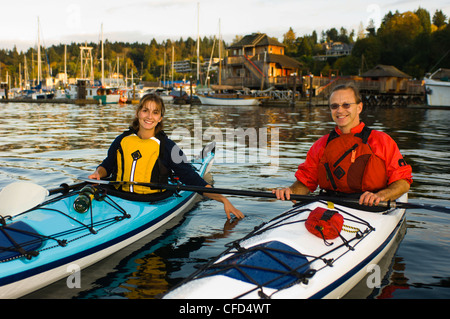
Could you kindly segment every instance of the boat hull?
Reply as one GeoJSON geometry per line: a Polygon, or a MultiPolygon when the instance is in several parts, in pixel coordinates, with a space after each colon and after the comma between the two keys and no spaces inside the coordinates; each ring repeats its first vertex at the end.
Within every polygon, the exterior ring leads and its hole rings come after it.
{"type": "Polygon", "coordinates": [[[110,94],[106,95],[98,95],[93,97],[94,99],[94,100],[98,101],[98,103],[102,105],[111,104],[117,104],[120,102],[120,98],[121,98],[120,94],[110,94]]]}
{"type": "Polygon", "coordinates": [[[170,103],[174,101],[174,97],[170,95],[159,95],[165,104],[166,103],[170,103]]]}
{"type": "Polygon", "coordinates": [[[333,206],[344,216],[344,224],[350,232],[341,231],[342,236],[348,244],[340,237],[327,241],[331,246],[326,245],[324,240],[308,232],[304,224],[310,212],[317,207],[328,208],[328,202],[316,202],[306,205],[295,207],[262,226],[239,242],[237,248],[235,243],[213,262],[197,272],[165,295],[166,299],[187,299],[210,298],[229,299],[233,298],[252,299],[268,298],[277,299],[301,299],[342,298],[365,277],[392,247],[404,221],[405,209],[394,209],[384,213],[367,212],[338,205],[333,206]],[[361,233],[351,233],[351,229],[359,229],[361,233]],[[268,257],[271,253],[277,259],[268,257]]]}
{"type": "MultiPolygon", "coordinates": [[[[64,246],[53,240],[45,240],[37,250],[39,254],[29,259],[20,255],[0,262],[0,298],[17,298],[23,296],[72,274],[74,270],[81,270],[97,262],[148,235],[192,207],[199,195],[192,192],[182,191],[163,200],[154,203],[144,202],[133,202],[109,195],[103,200],[92,200],[93,217],[88,212],[83,214],[78,213],[73,210],[73,203],[78,195],[78,191],[74,192],[52,199],[29,212],[13,217],[7,224],[23,222],[32,227],[37,233],[67,241],[64,246]],[[81,225],[90,225],[91,218],[93,218],[93,231],[81,225]],[[60,212],[70,215],[74,219],[69,219],[60,212]],[[124,212],[130,215],[125,217],[124,212]]],[[[203,159],[197,159],[193,164],[202,177],[209,171],[215,155],[211,154],[203,159]]]]}
{"type": "Polygon", "coordinates": [[[225,106],[251,106],[258,105],[260,104],[260,100],[256,98],[230,98],[220,97],[206,96],[198,95],[199,100],[200,99],[201,103],[206,105],[225,106]]]}
{"type": "Polygon", "coordinates": [[[430,79],[425,79],[425,84],[427,95],[427,103],[429,106],[446,107],[450,107],[450,82],[436,80],[430,79]]]}

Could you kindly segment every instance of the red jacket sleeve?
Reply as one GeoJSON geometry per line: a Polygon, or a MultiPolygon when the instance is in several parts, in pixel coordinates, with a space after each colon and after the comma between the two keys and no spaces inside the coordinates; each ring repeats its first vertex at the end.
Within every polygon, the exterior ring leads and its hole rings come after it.
{"type": "Polygon", "coordinates": [[[307,154],[305,162],[299,165],[295,176],[297,180],[305,185],[311,192],[315,191],[318,185],[318,169],[319,161],[323,154],[329,134],[327,134],[315,142],[310,149],[307,154]]]}

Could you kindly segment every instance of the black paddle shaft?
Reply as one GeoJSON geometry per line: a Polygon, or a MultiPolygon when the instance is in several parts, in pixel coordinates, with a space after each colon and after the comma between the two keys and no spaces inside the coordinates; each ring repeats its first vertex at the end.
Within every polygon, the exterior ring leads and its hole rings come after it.
{"type": "MultiPolygon", "coordinates": [[[[239,190],[209,187],[205,187],[189,185],[175,184],[142,183],[135,182],[94,180],[83,178],[78,178],[86,182],[104,184],[123,185],[130,184],[149,187],[155,189],[165,189],[179,191],[191,191],[199,193],[213,193],[229,195],[246,196],[266,198],[276,198],[276,194],[270,192],[239,190]]],[[[383,201],[378,204],[379,207],[413,209],[411,208],[432,210],[450,214],[450,207],[434,205],[419,204],[390,201],[383,201]]],[[[326,201],[359,204],[358,199],[350,198],[344,198],[328,196],[318,195],[313,196],[309,195],[304,195],[290,194],[290,200],[307,201],[313,201],[322,200],[326,201]]]]}

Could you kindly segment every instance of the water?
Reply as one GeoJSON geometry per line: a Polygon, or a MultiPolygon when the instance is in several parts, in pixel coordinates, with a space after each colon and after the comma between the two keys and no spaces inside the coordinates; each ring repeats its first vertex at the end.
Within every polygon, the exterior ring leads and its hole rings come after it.
{"type": "MultiPolygon", "coordinates": [[[[242,237],[258,225],[290,207],[290,203],[258,198],[229,196],[230,200],[247,216],[244,220],[228,222],[221,204],[211,200],[202,200],[181,219],[175,221],[167,228],[82,272],[84,281],[81,288],[68,289],[65,279],[28,296],[35,298],[152,298],[166,291],[193,272],[195,268],[223,251],[226,243],[242,237]]],[[[213,167],[212,174],[217,187],[256,190],[266,190],[292,184],[297,164],[303,161],[309,148],[316,139],[334,127],[327,108],[253,107],[168,106],[165,121],[165,129],[168,134],[184,132],[190,135],[175,140],[184,146],[189,156],[199,151],[194,138],[197,131],[205,144],[210,140],[205,131],[215,132],[221,158],[213,167]],[[250,129],[257,133],[260,127],[269,130],[267,149],[262,146],[259,139],[258,146],[226,142],[226,129],[250,129]],[[270,156],[277,144],[270,141],[271,133],[279,130],[279,156],[270,156]],[[247,159],[256,154],[261,156],[251,161],[247,159]]],[[[107,106],[87,105],[0,103],[0,188],[18,180],[32,181],[48,188],[54,188],[63,183],[74,183],[78,176],[87,176],[103,159],[112,140],[127,128],[134,114],[134,106],[111,105],[107,106]]],[[[450,298],[450,274],[448,267],[450,260],[450,215],[426,210],[412,209],[407,212],[406,233],[397,250],[393,250],[387,261],[388,272],[380,288],[364,293],[355,288],[349,296],[353,298],[450,298]]],[[[390,108],[379,108],[365,111],[363,119],[370,127],[387,132],[396,140],[407,162],[413,166],[414,180],[409,196],[411,202],[447,205],[450,198],[450,110],[390,108]]]]}

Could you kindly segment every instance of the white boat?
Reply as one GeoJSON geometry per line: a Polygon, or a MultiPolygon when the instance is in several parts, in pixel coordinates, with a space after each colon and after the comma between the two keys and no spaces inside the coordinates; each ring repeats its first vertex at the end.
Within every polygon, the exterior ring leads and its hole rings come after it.
{"type": "Polygon", "coordinates": [[[31,99],[34,100],[51,99],[54,97],[54,93],[50,92],[33,92],[31,95],[31,99]]]}
{"type": "Polygon", "coordinates": [[[130,88],[126,90],[127,98],[130,100],[140,100],[146,93],[145,91],[141,89],[136,89],[130,88]]]}
{"type": "Polygon", "coordinates": [[[198,98],[200,99],[201,103],[206,105],[229,106],[251,106],[260,104],[260,99],[256,97],[233,95],[226,94],[222,95],[219,94],[215,95],[211,95],[207,96],[198,94],[198,98]]]}
{"type": "Polygon", "coordinates": [[[164,102],[165,103],[169,103],[173,102],[174,98],[175,97],[171,95],[167,92],[163,92],[158,94],[164,102]]]}
{"type": "MultiPolygon", "coordinates": [[[[405,208],[393,208],[378,212],[349,207],[339,204],[321,200],[295,206],[268,222],[261,225],[245,237],[230,244],[227,250],[162,297],[168,299],[260,299],[265,298],[278,299],[341,298],[373,271],[382,258],[393,246],[405,220],[405,208]],[[305,222],[312,211],[318,208],[328,212],[338,212],[343,218],[343,225],[338,238],[325,240],[311,233],[307,228],[305,222]]],[[[397,201],[407,203],[406,193],[397,201]]],[[[381,283],[382,274],[378,275],[381,283]]]]}
{"type": "Polygon", "coordinates": [[[55,90],[55,92],[54,99],[66,99],[68,98],[65,90],[63,89],[59,89],[55,90]]]}
{"type": "MultiPolygon", "coordinates": [[[[86,99],[92,99],[96,100],[100,104],[104,105],[105,104],[115,104],[119,103],[121,96],[120,92],[115,88],[104,88],[97,86],[89,86],[85,88],[86,90],[86,99]]],[[[70,85],[66,90],[66,95],[68,99],[78,99],[78,87],[75,85],[70,85]]]]}
{"type": "Polygon", "coordinates": [[[427,97],[427,102],[428,106],[439,106],[450,107],[450,69],[439,69],[431,75],[424,79],[427,97]]]}

